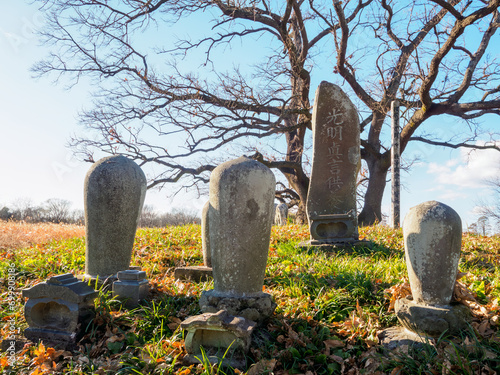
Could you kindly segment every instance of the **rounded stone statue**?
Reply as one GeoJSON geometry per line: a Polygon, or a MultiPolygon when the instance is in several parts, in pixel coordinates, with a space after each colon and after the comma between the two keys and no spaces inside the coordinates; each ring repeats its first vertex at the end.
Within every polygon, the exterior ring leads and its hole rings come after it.
{"type": "Polygon", "coordinates": [[[241,157],[224,163],[213,170],[210,180],[208,217],[209,227],[209,245],[211,252],[214,283],[214,289],[203,293],[200,299],[200,306],[204,312],[228,311],[231,315],[241,316],[260,323],[271,314],[275,307],[270,295],[262,292],[269,247],[274,207],[275,178],[271,170],[262,164],[247,157],[241,157]]]}
{"type": "Polygon", "coordinates": [[[85,277],[87,278],[103,280],[110,276],[114,276],[120,271],[129,269],[134,239],[146,192],[146,177],[138,165],[124,156],[116,155],[106,157],[93,164],[86,176],[84,187],[84,196],[86,231],[86,252],[85,277]]]}
{"type": "Polygon", "coordinates": [[[405,241],[405,254],[410,284],[414,301],[418,303],[432,305],[448,305],[451,300],[457,275],[461,249],[462,228],[460,216],[450,206],[434,201],[429,201],[416,206],[410,209],[403,223],[403,230],[405,241]]]}
{"type": "Polygon", "coordinates": [[[214,270],[214,291],[226,294],[246,296],[262,293],[262,289],[267,261],[272,223],[272,213],[274,206],[275,177],[271,170],[259,162],[246,157],[242,157],[223,163],[213,170],[210,180],[209,191],[209,238],[212,257],[212,266],[214,270]]]}
{"type": "Polygon", "coordinates": [[[396,301],[395,308],[396,315],[403,326],[416,333],[437,337],[444,333],[455,334],[465,328],[469,315],[468,309],[464,305],[452,304],[452,297],[457,274],[461,249],[462,227],[460,217],[453,209],[446,205],[435,201],[428,201],[410,209],[404,220],[403,229],[405,244],[405,255],[412,295],[396,301]]]}

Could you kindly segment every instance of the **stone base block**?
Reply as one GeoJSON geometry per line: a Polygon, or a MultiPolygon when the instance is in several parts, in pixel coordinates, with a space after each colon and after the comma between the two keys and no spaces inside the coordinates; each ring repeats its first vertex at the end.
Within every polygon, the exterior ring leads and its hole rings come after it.
{"type": "Polygon", "coordinates": [[[145,271],[135,270],[125,270],[117,273],[118,281],[113,282],[112,291],[114,297],[125,301],[124,305],[128,308],[132,308],[137,306],[141,300],[143,300],[147,297],[149,290],[149,283],[146,277],[145,271]]]}
{"type": "Polygon", "coordinates": [[[415,303],[412,299],[407,297],[396,301],[395,306],[395,312],[398,319],[403,326],[411,331],[421,335],[427,335],[433,337],[438,337],[445,332],[451,335],[457,334],[467,328],[467,322],[471,319],[471,315],[469,309],[463,305],[435,306],[423,305],[415,303]]]}
{"type": "Polygon", "coordinates": [[[385,350],[391,351],[398,350],[398,348],[405,347],[403,346],[412,347],[418,349],[423,349],[425,345],[430,345],[430,341],[428,337],[420,335],[416,333],[411,331],[404,327],[392,327],[385,329],[378,334],[378,337],[382,346],[385,350]]]}
{"type": "Polygon", "coordinates": [[[277,305],[273,300],[271,295],[266,293],[262,293],[256,296],[250,296],[252,297],[225,295],[214,290],[210,290],[203,292],[200,298],[199,303],[201,310],[206,313],[216,313],[221,310],[225,310],[228,314],[244,318],[256,322],[261,325],[272,315],[277,305]]]}
{"type": "Polygon", "coordinates": [[[204,266],[193,266],[189,267],[181,267],[175,268],[174,275],[175,279],[182,280],[190,280],[196,282],[207,281],[214,276],[212,276],[212,268],[204,266]]]}
{"type": "Polygon", "coordinates": [[[251,343],[251,335],[257,323],[244,318],[230,315],[227,311],[219,311],[216,313],[206,313],[188,318],[181,323],[181,328],[186,331],[185,340],[185,347],[188,354],[183,360],[189,363],[202,363],[204,356],[208,358],[211,363],[218,363],[222,361],[222,365],[228,365],[242,368],[245,364],[245,355],[248,351],[251,343]],[[204,355],[202,352],[203,347],[204,355]]]}
{"type": "Polygon", "coordinates": [[[32,328],[28,328],[24,330],[24,336],[32,342],[37,343],[41,341],[45,344],[56,349],[73,350],[77,348],[76,344],[80,338],[76,332],[68,332],[52,330],[44,329],[32,328]]]}

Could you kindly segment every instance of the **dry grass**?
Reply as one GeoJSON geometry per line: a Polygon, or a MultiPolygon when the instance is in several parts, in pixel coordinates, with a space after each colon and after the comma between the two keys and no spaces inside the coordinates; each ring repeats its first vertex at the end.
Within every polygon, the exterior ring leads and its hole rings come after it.
{"type": "Polygon", "coordinates": [[[4,221],[0,220],[0,250],[14,249],[24,247],[30,246],[34,244],[41,244],[49,242],[53,240],[59,240],[83,236],[85,233],[85,227],[83,226],[65,224],[39,223],[34,224],[30,223],[20,222],[4,221]]]}

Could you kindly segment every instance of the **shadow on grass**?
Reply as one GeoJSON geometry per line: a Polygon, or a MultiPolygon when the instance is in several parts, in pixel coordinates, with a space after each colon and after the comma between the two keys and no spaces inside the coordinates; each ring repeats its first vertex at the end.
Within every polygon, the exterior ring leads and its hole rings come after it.
{"type": "Polygon", "coordinates": [[[312,247],[294,245],[296,254],[305,253],[309,255],[318,254],[325,254],[335,256],[340,256],[344,255],[349,256],[375,256],[379,258],[388,258],[396,256],[404,256],[404,252],[398,249],[390,248],[378,243],[372,242],[369,244],[365,244],[361,245],[332,247],[326,249],[322,249],[318,247],[312,247]]]}

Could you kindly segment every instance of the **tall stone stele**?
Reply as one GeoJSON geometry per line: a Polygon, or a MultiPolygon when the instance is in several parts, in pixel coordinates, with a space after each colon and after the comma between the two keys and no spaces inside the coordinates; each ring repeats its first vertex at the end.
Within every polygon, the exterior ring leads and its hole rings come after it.
{"type": "Polygon", "coordinates": [[[313,149],[312,168],[306,206],[311,236],[310,245],[323,245],[349,243],[358,241],[358,228],[356,208],[356,182],[360,164],[360,145],[359,122],[357,110],[345,93],[337,85],[322,81],[316,91],[312,121],[313,141],[313,149]]]}
{"type": "Polygon", "coordinates": [[[454,288],[457,275],[461,249],[462,231],[462,226],[460,217],[452,208],[442,203],[434,201],[429,201],[411,208],[404,220],[403,229],[405,244],[405,255],[412,297],[398,300],[395,305],[396,315],[403,326],[416,333],[432,336],[438,336],[445,332],[452,334],[456,333],[465,328],[468,317],[468,311],[465,306],[451,303],[454,288]]]}
{"type": "Polygon", "coordinates": [[[86,225],[86,250],[85,279],[104,281],[109,278],[114,281],[118,272],[130,269],[131,255],[139,218],[142,208],[146,191],[146,178],[142,170],[136,163],[122,155],[115,155],[106,157],[93,164],[86,176],[84,188],[85,219],[86,225]]]}
{"type": "Polygon", "coordinates": [[[262,292],[269,247],[274,207],[275,178],[270,169],[258,162],[246,157],[242,157],[223,163],[213,170],[210,180],[208,217],[209,225],[209,240],[211,253],[214,283],[214,289],[203,293],[200,299],[201,309],[205,312],[215,313],[220,310],[225,310],[231,315],[239,316],[261,323],[273,313],[275,306],[270,295],[262,292]]]}

